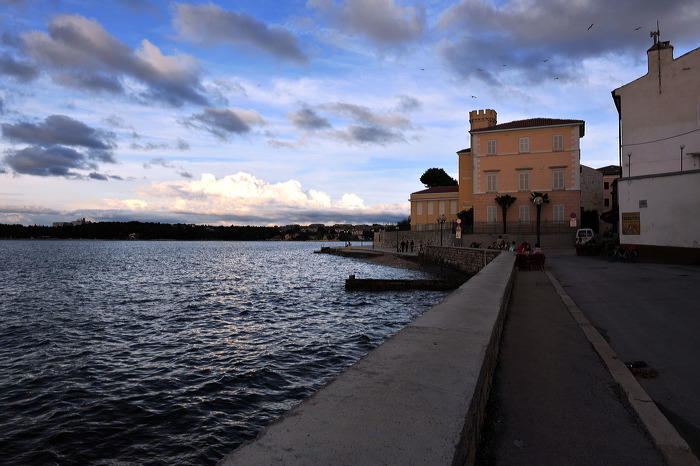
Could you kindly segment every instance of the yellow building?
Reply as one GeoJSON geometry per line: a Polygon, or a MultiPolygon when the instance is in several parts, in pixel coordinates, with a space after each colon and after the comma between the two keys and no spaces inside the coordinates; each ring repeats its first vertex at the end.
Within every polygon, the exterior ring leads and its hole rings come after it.
{"type": "Polygon", "coordinates": [[[412,193],[410,198],[411,206],[411,230],[418,231],[439,230],[438,218],[444,216],[445,221],[444,225],[450,226],[457,217],[458,207],[459,186],[448,186],[444,187],[435,187],[412,193]]]}
{"type": "Polygon", "coordinates": [[[507,194],[516,198],[515,203],[507,210],[508,222],[528,223],[535,220],[536,210],[531,193],[536,192],[547,194],[549,201],[541,206],[541,222],[544,227],[554,224],[568,224],[580,214],[580,138],[584,136],[585,124],[583,120],[536,118],[497,124],[497,114],[492,109],[470,111],[471,157],[472,163],[462,162],[460,152],[460,200],[462,190],[471,190],[471,200],[474,210],[474,230],[487,229],[488,225],[502,224],[502,208],[495,202],[495,197],[507,194]],[[471,187],[462,181],[472,179],[471,187]]]}

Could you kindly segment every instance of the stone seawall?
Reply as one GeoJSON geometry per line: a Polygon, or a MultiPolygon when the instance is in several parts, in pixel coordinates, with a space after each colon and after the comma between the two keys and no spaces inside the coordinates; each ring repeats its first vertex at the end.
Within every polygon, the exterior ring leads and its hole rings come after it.
{"type": "Polygon", "coordinates": [[[501,251],[488,249],[457,248],[452,247],[427,246],[423,254],[419,254],[420,260],[433,264],[452,267],[471,274],[477,273],[501,253],[501,251]]]}
{"type": "MultiPolygon", "coordinates": [[[[486,404],[496,365],[502,331],[514,276],[514,254],[499,254],[485,259],[489,263],[457,290],[359,361],[323,388],[262,431],[255,440],[240,447],[220,461],[218,465],[385,464],[473,464],[486,404]]],[[[447,261],[455,260],[447,250],[433,253],[447,261]]]]}

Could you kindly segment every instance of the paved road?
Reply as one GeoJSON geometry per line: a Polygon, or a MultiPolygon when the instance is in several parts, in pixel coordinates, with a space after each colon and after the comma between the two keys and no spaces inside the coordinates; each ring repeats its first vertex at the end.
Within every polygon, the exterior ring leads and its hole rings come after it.
{"type": "Polygon", "coordinates": [[[639,370],[638,381],[685,440],[696,455],[700,457],[700,267],[694,266],[637,263],[633,264],[610,262],[601,257],[596,257],[552,254],[548,259],[547,266],[579,308],[604,337],[624,362],[644,361],[649,367],[639,370]]]}

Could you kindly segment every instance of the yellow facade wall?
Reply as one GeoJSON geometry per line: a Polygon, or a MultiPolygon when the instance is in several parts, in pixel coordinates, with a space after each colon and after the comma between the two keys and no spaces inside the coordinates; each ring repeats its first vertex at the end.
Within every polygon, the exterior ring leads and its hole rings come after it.
{"type": "Polygon", "coordinates": [[[436,219],[440,215],[444,214],[446,218],[446,224],[449,225],[457,218],[458,208],[458,191],[441,193],[412,193],[410,198],[411,204],[411,229],[419,231],[438,230],[439,226],[436,219]]]}
{"type": "Polygon", "coordinates": [[[508,210],[508,221],[517,221],[519,217],[519,206],[532,206],[530,216],[531,221],[535,219],[535,209],[531,202],[531,192],[540,192],[549,194],[550,203],[543,205],[541,214],[543,221],[554,221],[554,205],[559,206],[559,214],[564,213],[564,221],[568,221],[572,213],[578,215],[580,211],[580,153],[579,149],[580,131],[579,125],[543,127],[489,131],[472,132],[473,180],[474,223],[487,222],[487,206],[497,206],[497,222],[502,222],[502,211],[494,199],[498,195],[508,194],[517,198],[516,202],[508,210]],[[519,139],[525,137],[529,137],[529,152],[520,152],[519,139]],[[563,187],[554,187],[555,171],[563,172],[563,187]],[[529,185],[522,190],[520,184],[521,173],[529,178],[529,185]],[[488,182],[489,175],[495,176],[497,184],[496,189],[489,189],[488,182]],[[562,148],[554,150],[554,135],[561,136],[562,148]],[[495,142],[495,155],[486,154],[489,146],[489,141],[494,141],[490,143],[492,150],[495,142]]]}

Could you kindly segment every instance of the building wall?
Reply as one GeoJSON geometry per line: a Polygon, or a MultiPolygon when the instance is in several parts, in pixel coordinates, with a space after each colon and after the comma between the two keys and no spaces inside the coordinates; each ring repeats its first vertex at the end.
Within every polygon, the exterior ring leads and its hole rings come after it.
{"type": "Polygon", "coordinates": [[[549,219],[553,218],[552,210],[554,203],[564,203],[565,214],[580,213],[579,126],[566,126],[548,127],[475,133],[471,136],[474,173],[473,201],[474,205],[474,222],[487,222],[487,206],[498,206],[494,199],[498,195],[509,194],[517,198],[516,202],[508,211],[509,220],[518,219],[519,206],[530,204],[531,192],[542,192],[548,194],[553,203],[543,206],[542,215],[549,211],[549,219]],[[555,170],[564,170],[564,190],[553,190],[553,174],[555,170]],[[530,174],[530,189],[519,190],[519,176],[521,172],[530,174]],[[553,151],[553,135],[564,135],[564,150],[553,151]],[[519,153],[519,141],[521,137],[530,137],[530,151],[526,153],[519,153]],[[489,191],[487,184],[488,174],[496,174],[498,178],[497,191],[489,191]],[[488,140],[496,140],[496,155],[487,155],[488,140]]]}
{"type": "Polygon", "coordinates": [[[596,210],[599,214],[608,209],[604,209],[603,202],[604,187],[603,180],[603,175],[599,171],[589,167],[581,166],[581,208],[588,210],[596,210]]]}
{"type": "Polygon", "coordinates": [[[412,193],[410,198],[411,204],[411,229],[419,231],[439,230],[439,226],[436,221],[437,216],[444,214],[446,218],[446,225],[450,225],[457,217],[459,211],[458,198],[458,192],[450,192],[446,193],[434,193],[422,194],[412,193]]]}
{"type": "Polygon", "coordinates": [[[624,220],[626,214],[639,214],[639,234],[631,234],[623,220],[620,230],[620,241],[624,244],[649,245],[660,245],[672,247],[700,248],[700,202],[698,202],[698,188],[700,184],[700,170],[693,170],[680,174],[662,175],[642,177],[622,178],[618,181],[620,191],[625,193],[624,198],[620,200],[621,215],[624,220]]]}
{"type": "Polygon", "coordinates": [[[674,60],[672,46],[667,42],[660,42],[647,51],[649,73],[613,91],[613,97],[620,116],[620,130],[622,175],[618,182],[618,198],[620,213],[620,238],[622,243],[667,247],[700,247],[699,231],[700,205],[697,199],[700,177],[697,173],[700,165],[700,47],[674,60]],[[626,216],[637,213],[639,217],[639,232],[630,233],[626,216]]]}
{"type": "Polygon", "coordinates": [[[459,152],[458,153],[459,198],[458,211],[467,210],[473,207],[473,160],[470,148],[459,152]]]}
{"type": "Polygon", "coordinates": [[[614,95],[618,101],[621,121],[621,150],[622,176],[636,176],[681,171],[681,145],[685,145],[682,164],[685,169],[698,169],[698,157],[689,154],[700,153],[700,81],[700,49],[696,49],[674,60],[672,46],[664,41],[660,47],[648,50],[649,73],[615,90],[614,95]],[[661,79],[659,79],[659,62],[661,66],[661,79]]]}

